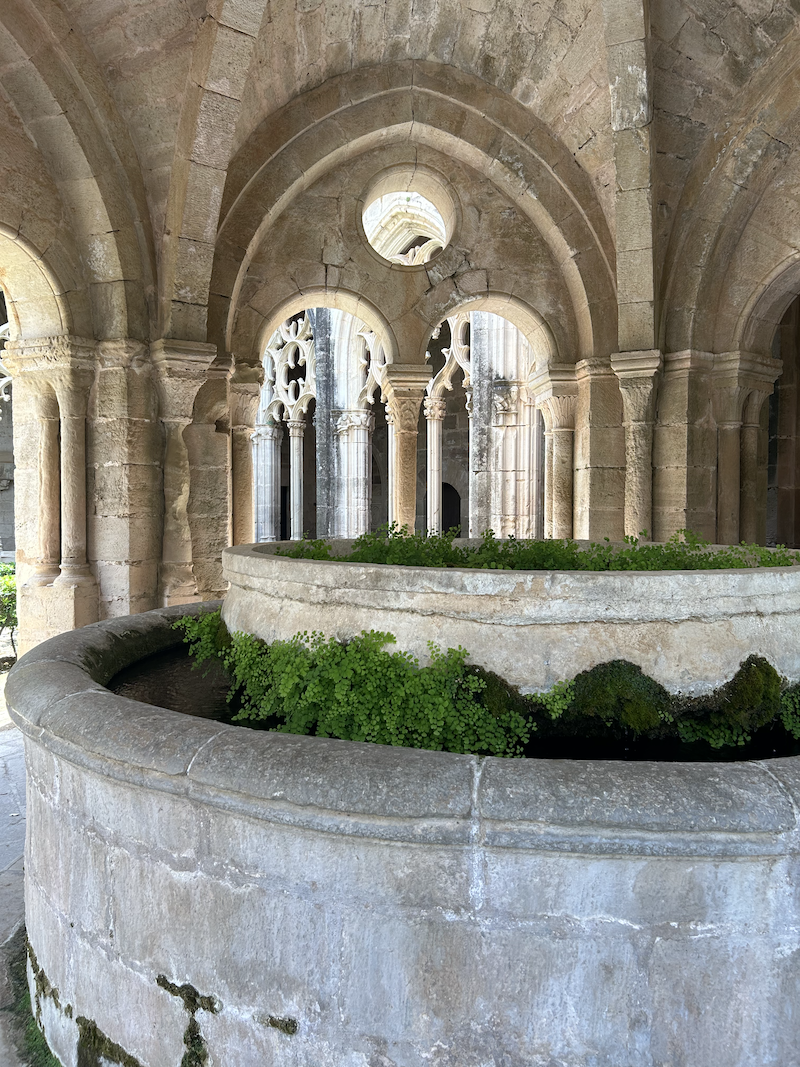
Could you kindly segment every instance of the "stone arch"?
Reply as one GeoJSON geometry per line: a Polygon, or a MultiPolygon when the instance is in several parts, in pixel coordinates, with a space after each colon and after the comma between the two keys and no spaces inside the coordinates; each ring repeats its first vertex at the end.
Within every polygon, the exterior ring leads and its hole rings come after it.
{"type": "Polygon", "coordinates": [[[11,342],[46,336],[66,335],[72,331],[72,317],[68,301],[55,273],[42,256],[27,240],[4,225],[0,224],[0,286],[5,294],[9,320],[11,342]]]}
{"type": "Polygon", "coordinates": [[[775,266],[770,275],[760,281],[743,305],[736,319],[729,343],[730,348],[769,354],[774,336],[789,306],[800,292],[800,250],[775,266]]]}
{"type": "Polygon", "coordinates": [[[148,293],[152,293],[155,275],[155,252],[144,185],[135,148],[107,90],[95,59],[58,9],[51,6],[46,17],[26,0],[7,0],[0,17],[5,33],[0,40],[0,56],[16,72],[11,86],[1,79],[12,103],[52,176],[67,212],[83,266],[84,282],[92,309],[93,331],[98,338],[149,338],[148,293]]]}
{"type": "MultiPolygon", "coordinates": [[[[617,339],[612,243],[606,222],[589,179],[565,148],[526,109],[485,84],[441,65],[398,63],[390,80],[380,71],[374,90],[364,93],[365,71],[358,71],[361,90],[346,104],[349,77],[344,75],[294,101],[258,129],[232,165],[225,196],[212,284],[217,303],[209,334],[230,345],[249,266],[275,220],[300,191],[344,161],[392,139],[424,143],[467,164],[494,183],[529,218],[544,239],[561,272],[578,325],[578,357],[613,352],[617,339]],[[484,107],[475,106],[476,91],[484,107]]],[[[424,358],[424,344],[416,358],[424,358]]]]}
{"type": "Polygon", "coordinates": [[[209,286],[223,190],[235,137],[236,125],[249,67],[268,0],[224,0],[207,6],[213,9],[204,19],[195,49],[193,66],[178,129],[173,178],[171,182],[165,222],[166,233],[176,235],[166,241],[159,276],[158,336],[178,337],[201,342],[206,340],[209,286]]]}
{"type": "Polygon", "coordinates": [[[386,363],[394,363],[398,357],[398,349],[396,337],[390,325],[381,312],[367,299],[357,294],[345,290],[318,288],[310,288],[292,298],[283,301],[266,316],[258,334],[258,350],[262,352],[269,340],[282,323],[299,312],[315,308],[330,308],[347,312],[364,323],[375,335],[384,352],[386,363]]]}
{"type": "Polygon", "coordinates": [[[552,329],[544,317],[529,304],[512,295],[496,292],[489,292],[461,302],[451,311],[450,315],[479,311],[491,313],[509,321],[521,332],[530,345],[538,367],[540,362],[536,357],[541,354],[541,367],[548,367],[561,362],[557,341],[552,329]]]}
{"type": "Polygon", "coordinates": [[[741,97],[740,111],[731,113],[707,138],[685,184],[666,252],[661,285],[661,314],[659,334],[663,351],[723,351],[735,346],[735,336],[743,337],[752,311],[760,301],[760,295],[789,264],[773,262],[792,256],[789,248],[767,250],[756,271],[759,280],[753,286],[753,244],[747,239],[760,214],[780,193],[777,177],[786,175],[787,167],[796,172],[798,98],[800,35],[794,32],[754,77],[741,97]],[[742,256],[748,259],[748,269],[740,270],[742,256]]]}

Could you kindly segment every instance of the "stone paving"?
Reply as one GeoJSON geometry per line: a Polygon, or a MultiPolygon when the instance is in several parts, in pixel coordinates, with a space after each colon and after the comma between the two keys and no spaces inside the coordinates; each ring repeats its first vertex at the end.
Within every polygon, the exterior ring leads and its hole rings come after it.
{"type": "MultiPolygon", "coordinates": [[[[0,675],[0,946],[4,945],[18,929],[24,918],[23,861],[25,834],[25,773],[22,735],[10,721],[2,694],[6,675],[0,675]]],[[[5,1067],[22,1067],[7,1034],[5,1014],[0,1011],[0,1066],[5,1067]]],[[[0,1009],[8,1003],[9,993],[3,957],[0,955],[0,1009]]]]}

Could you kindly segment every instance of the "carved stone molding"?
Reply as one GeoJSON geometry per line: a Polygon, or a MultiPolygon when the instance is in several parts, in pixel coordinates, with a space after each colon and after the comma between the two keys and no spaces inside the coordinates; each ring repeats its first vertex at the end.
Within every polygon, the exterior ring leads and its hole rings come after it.
{"type": "Polygon", "coordinates": [[[662,353],[656,349],[634,352],[618,353],[611,355],[611,366],[618,380],[623,402],[624,422],[625,426],[637,423],[653,424],[655,418],[655,411],[658,377],[663,365],[662,353]]]}
{"type": "Polygon", "coordinates": [[[335,427],[336,432],[341,435],[348,433],[351,429],[356,428],[365,429],[371,432],[374,427],[374,415],[371,411],[353,410],[349,410],[340,413],[336,420],[335,427]]]}
{"type": "Polygon", "coordinates": [[[741,351],[735,351],[715,355],[713,359],[712,390],[715,417],[718,425],[723,426],[741,425],[745,411],[745,405],[750,405],[749,397],[753,394],[762,394],[760,399],[754,397],[753,404],[758,404],[758,411],[763,400],[773,392],[775,382],[783,368],[782,361],[767,356],[741,351]]]}

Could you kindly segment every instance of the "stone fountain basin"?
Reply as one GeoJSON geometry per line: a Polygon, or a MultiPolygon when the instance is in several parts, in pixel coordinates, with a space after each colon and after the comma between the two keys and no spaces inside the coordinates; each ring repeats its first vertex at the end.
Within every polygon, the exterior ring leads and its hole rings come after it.
{"type": "Polygon", "coordinates": [[[654,1067],[786,1067],[797,1062],[797,1010],[800,975],[799,758],[752,763],[684,764],[479,759],[472,757],[260,732],[182,715],[111,694],[103,684],[129,663],[177,642],[170,623],[197,604],[100,623],[46,642],[24,656],[9,676],[6,693],[13,719],[24,733],[28,776],[26,919],[32,950],[31,987],[48,1040],[64,1066],[77,1067],[80,1043],[107,1050],[99,1062],[178,1067],[190,1014],[178,992],[185,983],[205,997],[194,1015],[212,1067],[654,1067]]]}
{"type": "MultiPolygon", "coordinates": [[[[696,695],[728,682],[748,654],[764,655],[782,675],[793,681],[800,680],[800,567],[662,572],[581,572],[444,569],[290,559],[273,553],[290,542],[234,547],[223,551],[223,570],[230,587],[222,612],[229,629],[253,633],[269,642],[312,628],[344,640],[370,628],[395,634],[398,646],[427,662],[429,640],[443,648],[464,646],[474,662],[494,671],[526,692],[543,690],[601,662],[624,657],[671,691],[696,695]]],[[[334,550],[349,551],[352,541],[333,542],[334,550]]]]}

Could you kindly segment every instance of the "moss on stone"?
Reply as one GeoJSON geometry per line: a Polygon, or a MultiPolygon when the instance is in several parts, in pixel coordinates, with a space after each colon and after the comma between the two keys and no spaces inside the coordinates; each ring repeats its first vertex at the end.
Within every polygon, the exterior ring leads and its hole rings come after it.
{"type": "Polygon", "coordinates": [[[120,1067],[143,1067],[139,1060],[127,1053],[121,1046],[114,1042],[98,1028],[96,1022],[79,1015],[76,1021],[79,1033],[77,1056],[77,1067],[106,1067],[111,1063],[120,1067]]]}

